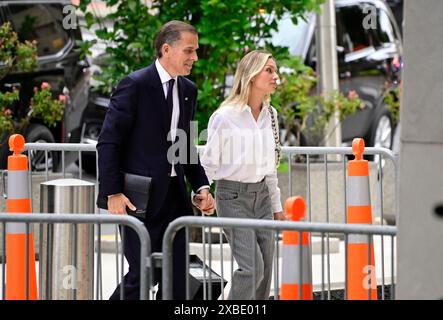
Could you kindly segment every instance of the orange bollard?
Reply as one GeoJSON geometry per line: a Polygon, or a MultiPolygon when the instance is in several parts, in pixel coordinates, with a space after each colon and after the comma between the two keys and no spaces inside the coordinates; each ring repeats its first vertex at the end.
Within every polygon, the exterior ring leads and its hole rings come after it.
{"type": "MultiPolygon", "coordinates": [[[[348,300],[377,300],[377,295],[375,269],[374,249],[372,239],[368,244],[368,235],[349,234],[348,238],[347,253],[348,251],[347,264],[347,279],[348,283],[347,292],[348,300]],[[368,258],[368,252],[370,252],[370,258],[368,258]]],[[[362,159],[365,147],[364,140],[360,138],[353,139],[352,147],[355,160],[349,161],[348,166],[347,195],[347,224],[372,224],[372,212],[370,196],[369,179],[369,168],[368,161],[362,159]]]]}
{"type": "MultiPolygon", "coordinates": [[[[7,262],[6,277],[6,299],[11,300],[35,300],[38,298],[37,293],[37,285],[35,265],[34,244],[34,240],[31,228],[29,228],[28,253],[28,294],[26,294],[26,223],[8,223],[6,227],[6,258],[7,262]]],[[[9,139],[10,150],[14,153],[8,159],[7,211],[9,213],[31,213],[31,202],[29,194],[28,173],[28,161],[27,156],[20,154],[24,148],[25,140],[20,134],[14,134],[9,139]]]]}
{"type": "MultiPolygon", "coordinates": [[[[282,279],[280,299],[285,300],[300,300],[300,285],[301,287],[301,300],[313,300],[312,275],[312,258],[310,244],[310,236],[309,232],[301,232],[302,239],[300,244],[300,233],[297,231],[283,231],[283,248],[282,279]],[[300,248],[301,250],[302,263],[300,271],[300,248]]],[[[305,215],[306,204],[302,197],[294,196],[287,199],[285,203],[285,211],[287,218],[293,221],[299,221],[303,219],[305,215]]]]}

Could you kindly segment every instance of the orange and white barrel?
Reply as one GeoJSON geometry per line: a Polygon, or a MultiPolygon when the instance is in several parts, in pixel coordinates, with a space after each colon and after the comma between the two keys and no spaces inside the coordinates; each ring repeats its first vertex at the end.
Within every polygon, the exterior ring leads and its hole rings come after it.
{"type": "MultiPolygon", "coordinates": [[[[309,232],[301,232],[301,240],[299,231],[283,231],[282,266],[282,279],[280,299],[285,300],[313,300],[312,275],[312,259],[310,241],[310,236],[309,232]]],[[[294,196],[287,199],[285,203],[285,214],[288,219],[294,221],[300,221],[305,217],[306,204],[302,197],[294,196]]]]}
{"type": "MultiPolygon", "coordinates": [[[[31,226],[26,230],[26,223],[7,223],[6,228],[6,300],[37,300],[37,285],[35,265],[34,244],[34,239],[31,226]],[[28,263],[28,277],[26,277],[26,262],[28,263]],[[27,249],[27,230],[28,232],[28,250],[27,249]],[[26,285],[28,285],[28,295],[26,292],[26,285]],[[26,252],[28,251],[28,259],[26,260],[26,252]]],[[[28,160],[26,156],[21,154],[25,143],[23,136],[16,134],[9,137],[9,145],[14,154],[8,157],[8,171],[7,200],[6,205],[8,213],[31,213],[31,201],[29,192],[28,169],[28,160]]]]}
{"type": "MultiPolygon", "coordinates": [[[[374,250],[372,238],[364,234],[350,234],[348,237],[347,250],[347,296],[349,300],[376,300],[377,296],[375,266],[374,250]]],[[[353,139],[352,147],[355,160],[348,161],[347,194],[347,224],[372,224],[372,211],[370,195],[369,178],[369,168],[368,161],[362,159],[365,147],[364,140],[360,138],[353,139]]]]}

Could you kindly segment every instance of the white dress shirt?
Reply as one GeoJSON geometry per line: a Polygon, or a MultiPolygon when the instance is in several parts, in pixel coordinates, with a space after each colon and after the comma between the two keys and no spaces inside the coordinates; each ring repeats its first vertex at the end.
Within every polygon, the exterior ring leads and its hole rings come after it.
{"type": "MultiPolygon", "coordinates": [[[[178,86],[177,77],[176,75],[172,95],[173,93],[173,109],[170,128],[171,136],[171,141],[175,141],[177,131],[180,112],[179,104],[178,91],[178,86]]],[[[163,67],[158,59],[156,59],[155,64],[157,70],[161,81],[165,96],[166,100],[167,96],[169,81],[172,78],[168,72],[163,67]]],[[[171,177],[177,176],[173,165],[171,163],[171,177]]],[[[198,192],[203,189],[209,189],[209,186],[205,185],[200,187],[197,191],[198,192]]],[[[196,194],[192,193],[192,198],[196,194]]]]}
{"type": "MultiPolygon", "coordinates": [[[[170,128],[171,137],[171,141],[175,141],[178,124],[180,112],[179,105],[178,90],[178,86],[177,77],[176,75],[172,94],[173,96],[173,108],[171,121],[170,128]]],[[[168,86],[168,82],[172,78],[166,70],[162,66],[158,59],[156,59],[155,64],[157,70],[161,80],[162,86],[164,91],[165,99],[167,98],[168,86]]],[[[171,163],[171,177],[177,176],[173,165],[171,163]]]]}
{"type": "MultiPolygon", "coordinates": [[[[257,120],[252,115],[251,109],[248,105],[242,110],[234,106],[223,106],[214,112],[210,118],[208,125],[208,138],[205,149],[201,157],[201,163],[209,180],[228,180],[246,183],[256,183],[265,179],[270,195],[273,213],[282,211],[275,161],[275,142],[272,127],[271,116],[267,107],[262,108],[257,120]]],[[[276,110],[272,108],[276,119],[277,116],[276,110]]]]}

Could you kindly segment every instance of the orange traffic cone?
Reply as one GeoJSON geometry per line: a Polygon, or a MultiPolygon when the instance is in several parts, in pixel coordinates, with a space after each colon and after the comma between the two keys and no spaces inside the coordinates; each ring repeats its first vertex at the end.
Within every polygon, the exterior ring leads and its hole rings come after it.
{"type": "MultiPolygon", "coordinates": [[[[30,227],[29,229],[28,248],[28,277],[26,277],[26,223],[8,223],[6,229],[6,258],[7,262],[6,279],[6,299],[11,300],[22,300],[26,299],[37,300],[37,285],[35,265],[34,246],[34,238],[30,227]],[[28,283],[28,292],[26,292],[26,283],[28,283]]],[[[20,154],[24,147],[25,141],[22,135],[14,134],[9,139],[9,145],[14,154],[8,157],[8,174],[7,197],[7,213],[31,213],[31,205],[29,192],[28,175],[28,158],[24,155],[20,154]]]]}
{"type": "MultiPolygon", "coordinates": [[[[310,244],[310,236],[309,232],[301,232],[302,239],[300,247],[300,233],[297,231],[283,231],[283,251],[282,255],[283,259],[282,269],[281,300],[300,300],[300,291],[301,293],[301,300],[313,300],[312,279],[312,260],[310,244]],[[301,264],[300,257],[302,258],[301,264]]],[[[306,204],[302,197],[294,196],[287,199],[285,203],[285,211],[287,218],[293,221],[299,221],[304,218],[305,214],[306,204]]]]}
{"type": "MultiPolygon", "coordinates": [[[[347,282],[348,280],[347,294],[349,300],[358,300],[377,299],[375,268],[374,250],[372,239],[368,244],[368,235],[362,235],[350,234],[348,238],[347,250],[348,254],[347,263],[347,282]],[[370,250],[370,256],[368,259],[368,250],[370,250]]],[[[372,224],[372,212],[370,196],[369,179],[369,168],[368,161],[362,159],[365,147],[364,140],[360,138],[353,139],[352,147],[355,160],[349,161],[348,166],[347,195],[347,224],[372,224]]]]}

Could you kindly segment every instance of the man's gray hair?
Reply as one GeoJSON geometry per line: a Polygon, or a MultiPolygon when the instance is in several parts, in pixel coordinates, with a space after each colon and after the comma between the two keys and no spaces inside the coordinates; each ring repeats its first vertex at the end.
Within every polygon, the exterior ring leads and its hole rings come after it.
{"type": "Polygon", "coordinates": [[[162,57],[162,52],[161,50],[164,43],[166,43],[172,46],[175,42],[181,39],[181,32],[190,32],[194,34],[198,34],[195,28],[191,25],[181,21],[174,20],[168,22],[161,27],[156,36],[155,41],[155,48],[157,53],[157,57],[160,58],[162,57]]]}

